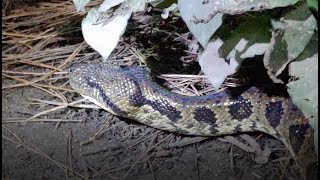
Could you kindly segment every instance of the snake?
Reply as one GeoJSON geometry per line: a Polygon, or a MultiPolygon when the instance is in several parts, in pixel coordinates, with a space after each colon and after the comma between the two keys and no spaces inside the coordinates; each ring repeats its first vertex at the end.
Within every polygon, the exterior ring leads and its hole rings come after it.
{"type": "Polygon", "coordinates": [[[174,93],[154,82],[150,74],[145,68],[138,66],[127,67],[112,65],[104,63],[97,63],[93,64],[80,64],[72,66],[68,71],[70,85],[75,91],[99,106],[106,111],[114,115],[131,119],[154,128],[175,133],[194,136],[220,136],[247,132],[258,131],[268,134],[282,141],[295,160],[304,178],[308,177],[308,169],[313,168],[317,163],[317,156],[315,152],[313,138],[313,130],[308,123],[308,120],[299,109],[295,106],[290,98],[277,95],[271,95],[254,86],[248,88],[240,94],[235,96],[227,90],[202,96],[186,96],[174,93]]]}

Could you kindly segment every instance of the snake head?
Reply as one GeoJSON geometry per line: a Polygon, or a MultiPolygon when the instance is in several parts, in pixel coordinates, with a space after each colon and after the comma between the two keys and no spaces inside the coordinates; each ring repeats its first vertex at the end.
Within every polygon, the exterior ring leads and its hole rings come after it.
{"type": "Polygon", "coordinates": [[[122,110],[124,105],[129,103],[127,102],[123,102],[124,97],[129,97],[133,95],[137,92],[139,88],[139,84],[135,76],[140,74],[136,72],[140,68],[129,68],[104,64],[83,64],[74,66],[69,69],[69,78],[71,87],[77,92],[87,99],[88,99],[109,112],[113,114],[120,115],[127,114],[122,110]]]}
{"type": "Polygon", "coordinates": [[[97,97],[97,91],[98,91],[110,94],[116,94],[121,95],[118,93],[110,93],[113,91],[117,91],[122,90],[128,92],[132,90],[137,87],[137,83],[133,84],[133,81],[139,81],[139,79],[149,79],[150,77],[148,72],[144,69],[138,66],[134,67],[124,67],[111,65],[107,64],[103,64],[99,63],[100,64],[81,64],[72,66],[68,71],[69,75],[70,84],[72,88],[82,95],[97,97]],[[132,89],[126,89],[130,87],[132,89]]]}
{"type": "Polygon", "coordinates": [[[75,90],[82,95],[93,97],[96,97],[98,91],[105,91],[109,89],[112,84],[113,81],[122,77],[124,72],[120,66],[114,66],[106,64],[83,64],[79,65],[76,65],[68,69],[69,74],[69,78],[71,87],[75,90]]]}

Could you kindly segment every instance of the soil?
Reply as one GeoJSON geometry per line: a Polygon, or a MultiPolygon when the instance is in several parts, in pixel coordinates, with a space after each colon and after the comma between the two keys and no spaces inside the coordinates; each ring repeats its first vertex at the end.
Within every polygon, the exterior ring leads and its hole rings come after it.
{"type": "MultiPolygon", "coordinates": [[[[128,119],[117,117],[100,109],[67,107],[51,112],[38,118],[38,121],[21,122],[17,123],[9,122],[9,118],[17,118],[26,119],[40,112],[56,107],[47,103],[31,104],[32,98],[43,100],[61,102],[50,95],[33,87],[21,87],[2,90],[2,179],[11,180],[30,179],[34,180],[41,179],[88,179],[92,180],[109,179],[115,179],[142,180],[146,179],[165,180],[205,180],[210,179],[223,180],[227,179],[231,180],[282,179],[298,180],[302,179],[298,169],[291,156],[280,141],[264,133],[256,132],[248,134],[259,143],[262,148],[267,147],[272,151],[266,163],[255,163],[255,154],[247,152],[235,145],[221,141],[220,137],[213,137],[200,141],[199,137],[190,137],[166,132],[149,127],[128,119]],[[182,142],[190,142],[185,145],[181,145],[182,142]],[[98,136],[93,136],[99,132],[98,136]]],[[[81,98],[78,93],[62,92],[69,103],[81,98]]],[[[3,79],[1,85],[13,83],[3,79]]],[[[237,135],[231,135],[240,141],[244,141],[237,135]]],[[[68,82],[65,78],[61,83],[68,82]]],[[[187,72],[194,69],[186,69],[187,72]]]]}
{"type": "MultiPolygon", "coordinates": [[[[76,173],[82,174],[83,178],[94,179],[120,179],[127,177],[126,179],[186,179],[190,180],[209,179],[243,179],[247,180],[262,179],[301,179],[296,166],[290,158],[284,157],[286,151],[281,142],[265,134],[257,133],[250,134],[253,138],[257,138],[260,145],[271,149],[272,153],[267,164],[259,164],[254,161],[254,154],[246,152],[238,147],[228,143],[222,142],[216,137],[211,138],[180,147],[167,148],[177,143],[193,138],[165,132],[151,128],[127,119],[120,119],[102,110],[98,110],[69,107],[51,113],[43,119],[79,120],[83,122],[37,122],[15,123],[5,123],[5,117],[22,117],[27,118],[48,108],[41,105],[29,105],[30,97],[49,101],[52,97],[36,89],[27,87],[6,90],[2,90],[2,111],[3,123],[2,133],[3,137],[2,141],[2,174],[5,179],[79,179],[76,173]],[[86,144],[84,143],[101,129],[106,130],[102,135],[93,141],[86,144]],[[65,167],[71,168],[67,173],[65,167]],[[287,166],[289,161],[292,166],[287,166]],[[274,158],[279,160],[273,162],[274,158]]],[[[71,100],[80,99],[79,95],[72,93],[65,95],[71,100]]]]}

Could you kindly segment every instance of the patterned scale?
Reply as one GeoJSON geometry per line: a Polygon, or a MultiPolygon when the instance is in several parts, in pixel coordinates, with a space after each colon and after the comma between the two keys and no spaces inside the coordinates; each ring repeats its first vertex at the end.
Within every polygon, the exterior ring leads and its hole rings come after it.
{"type": "Polygon", "coordinates": [[[317,160],[313,146],[313,132],[307,120],[299,110],[293,105],[292,101],[288,98],[276,96],[270,96],[255,87],[251,87],[240,95],[232,97],[228,91],[202,96],[196,96],[192,97],[179,95],[171,92],[154,83],[147,72],[142,67],[122,67],[103,64],[86,64],[73,67],[69,70],[69,77],[72,88],[85,97],[100,106],[107,111],[115,115],[132,119],[144,124],[163,130],[187,135],[208,136],[226,135],[241,132],[260,131],[271,135],[279,139],[283,142],[295,159],[304,175],[306,174],[306,168],[310,168],[317,160]]]}

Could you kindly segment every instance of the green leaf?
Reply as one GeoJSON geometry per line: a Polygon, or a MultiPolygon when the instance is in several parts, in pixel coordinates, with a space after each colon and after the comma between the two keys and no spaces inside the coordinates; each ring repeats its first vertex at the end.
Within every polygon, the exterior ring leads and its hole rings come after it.
{"type": "Polygon", "coordinates": [[[132,10],[132,11],[136,12],[137,11],[144,10],[147,4],[147,0],[127,0],[127,1],[129,5],[132,10]]]}
{"type": "MultiPolygon", "coordinates": [[[[202,1],[196,0],[178,0],[179,7],[181,16],[187,25],[189,29],[197,39],[204,48],[205,48],[209,40],[212,35],[220,26],[222,22],[222,14],[238,15],[250,11],[261,11],[278,7],[283,7],[295,4],[299,0],[280,0],[282,1],[274,0],[254,0],[246,1],[224,0],[219,1],[211,0],[202,1]]],[[[239,40],[243,38],[248,39],[244,37],[239,37],[238,39],[234,39],[233,46],[228,50],[230,50],[237,44],[239,40]]],[[[251,30],[261,29],[261,26],[254,26],[251,30]]],[[[253,32],[249,34],[252,36],[260,33],[253,32]]],[[[259,23],[259,20],[255,19],[255,21],[259,23]]],[[[250,29],[249,27],[245,29],[250,29]]]]}
{"type": "Polygon", "coordinates": [[[217,39],[215,41],[208,43],[208,46],[199,57],[199,63],[201,67],[201,69],[204,73],[206,77],[213,86],[215,90],[218,90],[223,82],[224,82],[226,77],[236,72],[236,68],[238,67],[239,63],[233,58],[231,58],[230,63],[228,63],[222,58],[220,58],[218,50],[221,46],[223,44],[223,40],[217,39]]]}
{"type": "Polygon", "coordinates": [[[202,1],[194,0],[178,0],[178,4],[180,13],[182,18],[186,24],[188,28],[205,49],[207,45],[210,38],[215,31],[221,26],[222,22],[222,16],[224,16],[220,13],[216,13],[212,8],[212,7],[207,4],[203,4],[202,1]],[[206,21],[204,22],[198,22],[200,21],[206,21]]]}
{"type": "MultiPolygon", "coordinates": [[[[214,35],[215,38],[220,38],[225,42],[219,50],[221,57],[229,57],[226,59],[230,59],[230,51],[234,50],[235,46],[243,39],[247,41],[246,47],[243,52],[252,45],[258,43],[269,43],[271,37],[271,33],[269,29],[271,28],[269,15],[264,13],[262,14],[253,16],[253,15],[247,16],[249,15],[243,15],[235,17],[236,16],[229,16],[225,18],[225,22],[214,35]],[[241,22],[239,23],[229,23],[231,22],[241,22]]],[[[243,60],[236,58],[239,63],[243,60]]]]}
{"type": "Polygon", "coordinates": [[[98,8],[92,8],[88,13],[86,17],[82,21],[82,33],[85,41],[103,57],[103,60],[106,60],[109,56],[118,43],[119,39],[123,34],[126,28],[129,19],[132,13],[131,9],[125,8],[128,4],[124,3],[114,11],[119,11],[115,15],[110,17],[107,12],[99,12],[98,8]],[[104,20],[102,22],[98,22],[99,18],[104,20]]]}
{"type": "Polygon", "coordinates": [[[286,6],[295,4],[295,3],[299,1],[297,0],[268,0],[268,1],[270,5],[270,6],[274,8],[275,7],[284,7],[286,6]]]}
{"type": "Polygon", "coordinates": [[[288,46],[287,48],[288,52],[288,60],[290,61],[298,57],[300,53],[304,50],[305,46],[307,45],[311,38],[314,33],[314,29],[317,27],[317,23],[315,18],[311,15],[308,19],[304,21],[299,21],[285,20],[283,21],[287,24],[286,27],[283,38],[286,42],[288,46]]]}
{"type": "Polygon", "coordinates": [[[89,0],[73,0],[73,2],[75,5],[78,12],[86,10],[83,8],[91,1],[89,0]]]}
{"type": "Polygon", "coordinates": [[[314,129],[315,133],[314,135],[314,139],[316,151],[318,154],[318,136],[317,138],[318,130],[318,54],[314,54],[313,56],[302,61],[296,62],[292,62],[289,66],[289,74],[299,78],[299,80],[291,82],[287,84],[288,92],[291,97],[294,104],[302,111],[306,118],[308,118],[310,126],[314,129]]]}
{"type": "Polygon", "coordinates": [[[309,8],[313,9],[318,12],[318,0],[307,0],[307,4],[309,8]]]}
{"type": "Polygon", "coordinates": [[[285,29],[280,29],[273,33],[273,37],[271,39],[271,44],[270,48],[267,52],[264,57],[264,62],[265,66],[268,70],[268,74],[273,81],[277,83],[283,82],[277,78],[278,74],[279,76],[289,63],[299,57],[312,38],[315,28],[316,30],[317,24],[316,19],[311,15],[309,18],[303,21],[289,20],[282,20],[283,24],[285,25],[285,29]]]}
{"type": "Polygon", "coordinates": [[[157,7],[162,9],[165,8],[169,7],[171,4],[176,3],[177,3],[177,0],[148,0],[148,1],[152,6],[157,7]]]}

